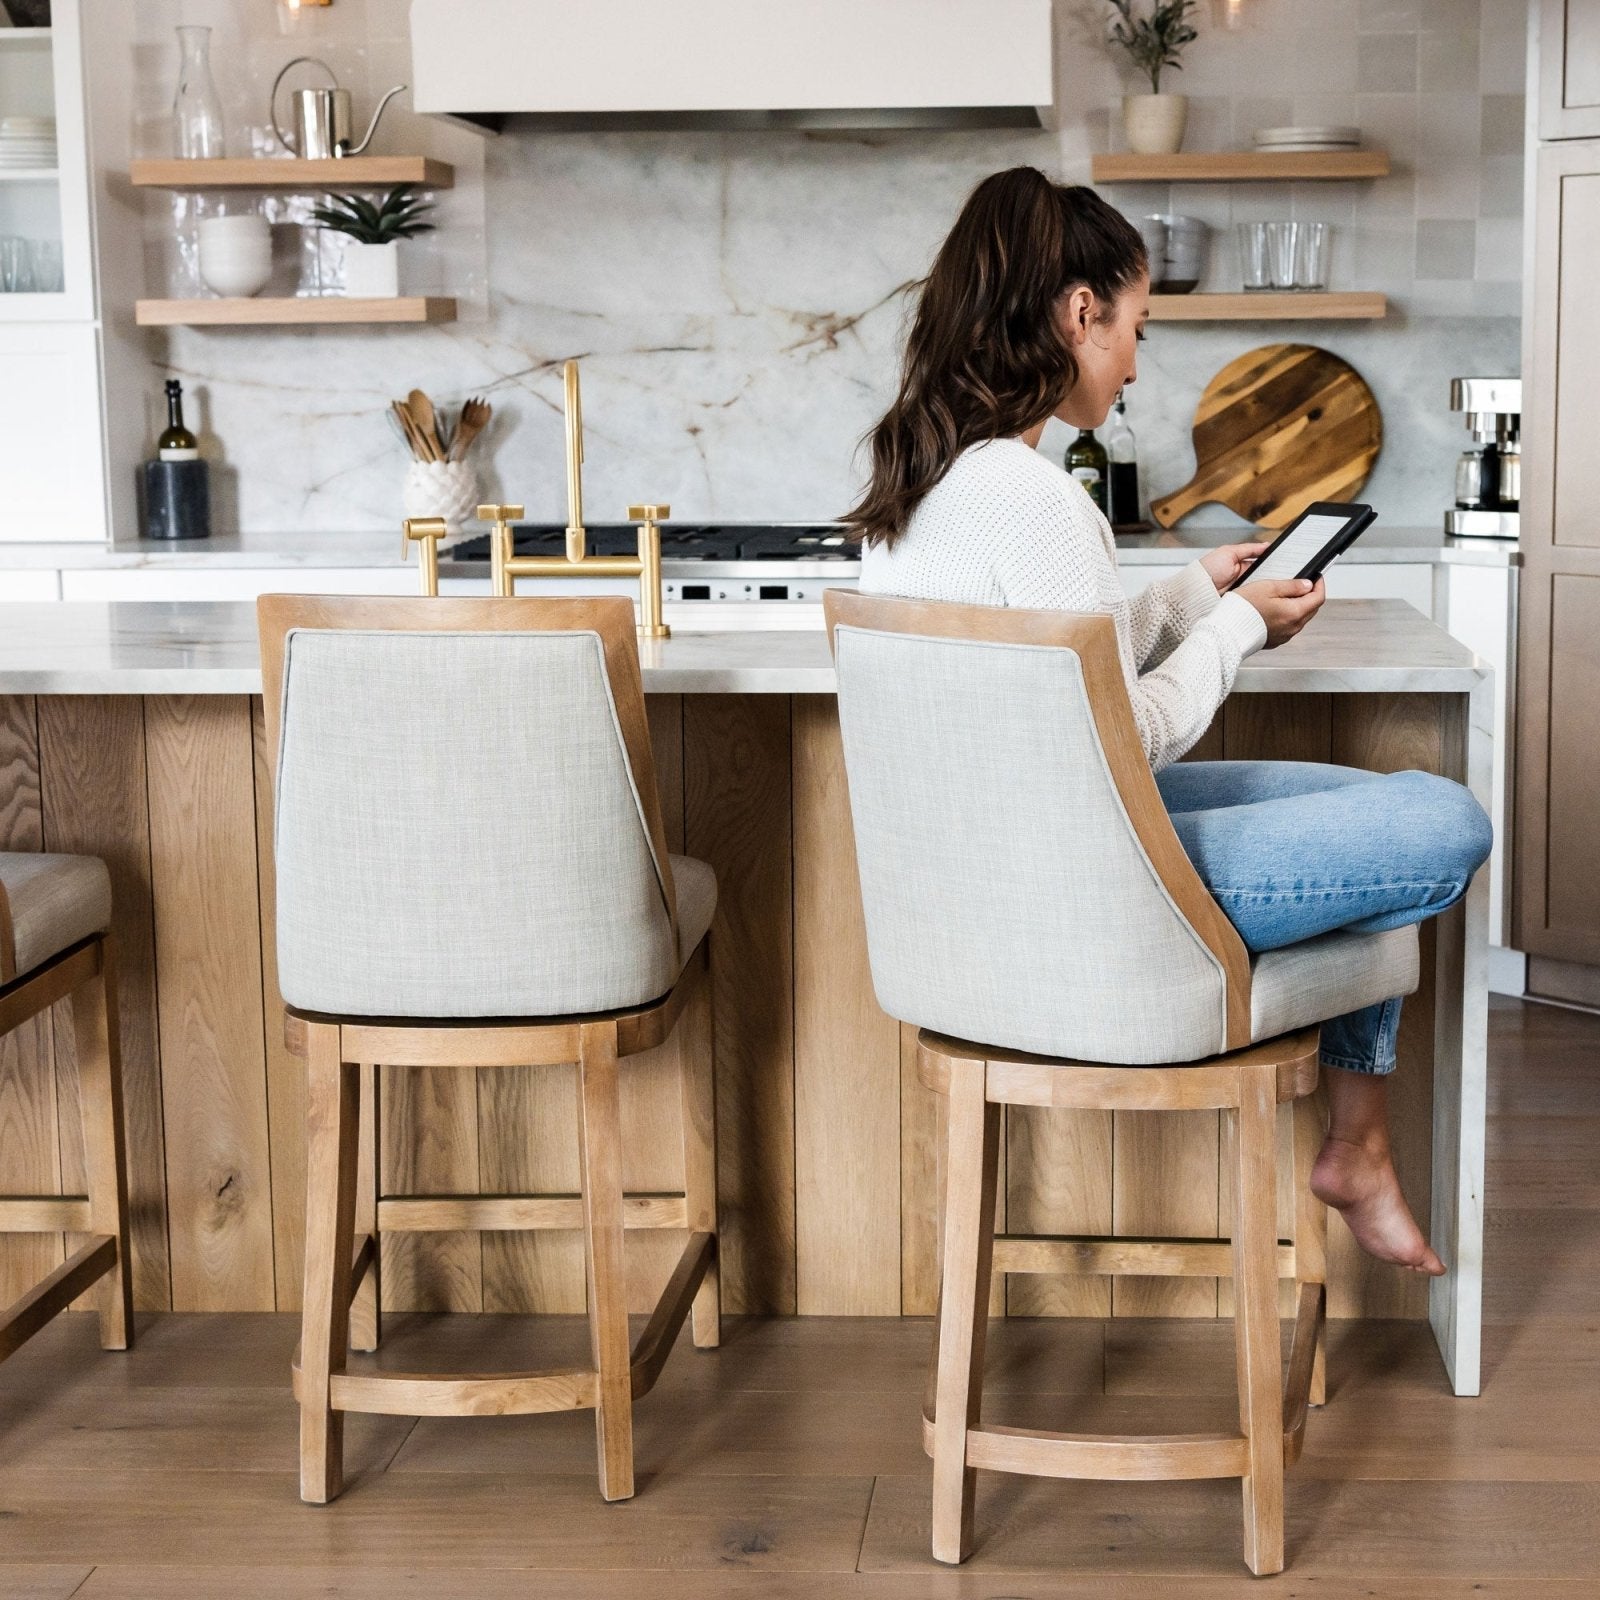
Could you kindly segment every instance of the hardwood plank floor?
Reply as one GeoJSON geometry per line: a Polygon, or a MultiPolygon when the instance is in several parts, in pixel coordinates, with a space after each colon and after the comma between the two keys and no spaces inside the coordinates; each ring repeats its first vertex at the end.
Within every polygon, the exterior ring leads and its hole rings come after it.
{"type": "MultiPolygon", "coordinates": [[[[1239,1559],[1239,1491],[1234,1483],[1091,1484],[980,1477],[977,1553],[957,1572],[928,1559],[929,1475],[917,1420],[930,1328],[923,1319],[730,1319],[722,1348],[699,1353],[683,1340],[635,1417],[639,1496],[627,1505],[604,1505],[593,1487],[593,1423],[587,1414],[467,1419],[351,1418],[346,1430],[351,1488],[330,1507],[301,1506],[295,1492],[296,1413],[285,1382],[298,1327],[287,1315],[146,1315],[131,1353],[101,1353],[92,1316],[64,1317],[0,1369],[0,1600],[522,1600],[757,1600],[1065,1600],[1234,1600],[1265,1592],[1301,1600],[1595,1600],[1600,1583],[1600,1139],[1600,1017],[1500,1001],[1492,1015],[1489,1234],[1483,1396],[1455,1399],[1425,1323],[1333,1323],[1330,1333],[1330,1405],[1314,1414],[1288,1492],[1288,1573],[1276,1580],[1251,1580],[1239,1559]]],[[[1113,1432],[1229,1427],[1234,1410],[1232,1328],[1228,1320],[1009,1319],[992,1324],[984,1413],[990,1422],[1113,1432]]],[[[587,1336],[579,1318],[417,1314],[388,1318],[383,1351],[354,1365],[462,1370],[553,1365],[582,1356],[587,1336]]]]}

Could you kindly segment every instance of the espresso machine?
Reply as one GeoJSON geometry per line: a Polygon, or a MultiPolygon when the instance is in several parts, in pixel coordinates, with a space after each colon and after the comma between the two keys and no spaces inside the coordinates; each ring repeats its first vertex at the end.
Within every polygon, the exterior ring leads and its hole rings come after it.
{"type": "Polygon", "coordinates": [[[1520,428],[1522,389],[1520,377],[1467,377],[1451,379],[1451,410],[1464,414],[1473,445],[1460,456],[1456,469],[1454,505],[1445,515],[1445,531],[1456,536],[1516,539],[1520,534],[1520,428]]]}

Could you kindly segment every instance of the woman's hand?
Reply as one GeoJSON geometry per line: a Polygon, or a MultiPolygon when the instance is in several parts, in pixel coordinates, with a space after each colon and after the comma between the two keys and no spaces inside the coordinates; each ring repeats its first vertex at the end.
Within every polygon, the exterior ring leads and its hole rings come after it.
{"type": "Polygon", "coordinates": [[[1268,546],[1268,540],[1221,546],[1208,552],[1199,559],[1220,593],[1226,590],[1268,546]]]}
{"type": "Polygon", "coordinates": [[[1242,585],[1236,592],[1258,610],[1266,624],[1268,636],[1265,649],[1276,648],[1295,636],[1321,607],[1326,597],[1324,581],[1319,577],[1314,583],[1304,579],[1278,580],[1260,580],[1242,585]]]}

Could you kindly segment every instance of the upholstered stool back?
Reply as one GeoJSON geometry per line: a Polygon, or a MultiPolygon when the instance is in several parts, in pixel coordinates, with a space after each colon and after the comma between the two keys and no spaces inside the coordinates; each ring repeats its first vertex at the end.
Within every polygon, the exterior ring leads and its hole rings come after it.
{"type": "Polygon", "coordinates": [[[572,631],[451,631],[446,616],[451,601],[385,602],[395,627],[292,627],[284,637],[276,797],[279,986],[290,1006],[322,1013],[401,1017],[548,1016],[640,1006],[670,989],[679,972],[672,877],[653,787],[636,781],[635,762],[648,762],[648,747],[630,749],[629,728],[643,728],[642,704],[619,716],[601,637],[574,611],[572,631]]]}

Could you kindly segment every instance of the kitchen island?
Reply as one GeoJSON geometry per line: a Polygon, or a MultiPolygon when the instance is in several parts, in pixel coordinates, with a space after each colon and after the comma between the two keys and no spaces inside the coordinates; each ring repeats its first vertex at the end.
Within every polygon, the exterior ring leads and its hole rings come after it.
{"type": "MultiPolygon", "coordinates": [[[[304,1182],[302,1076],[282,1044],[273,955],[272,817],[262,738],[254,607],[228,603],[0,604],[0,848],[83,850],[106,858],[115,882],[138,1304],[183,1310],[273,1310],[298,1306],[304,1182]]],[[[722,891],[714,930],[725,1305],[732,1312],[927,1316],[935,1301],[934,1100],[916,1083],[913,1034],[876,1009],[868,977],[828,650],[821,630],[680,634],[643,648],[642,665],[670,845],[712,863],[722,891]]],[[[1485,1097],[1487,886],[1482,873],[1462,904],[1423,928],[1423,986],[1405,1008],[1394,1097],[1397,1163],[1411,1201],[1452,1270],[1435,1284],[1367,1262],[1335,1219],[1330,1242],[1330,1315],[1431,1318],[1457,1393],[1478,1390],[1485,1097]]],[[[1463,780],[1490,805],[1493,678],[1477,657],[1402,601],[1334,600],[1301,639],[1246,662],[1231,698],[1193,756],[1333,761],[1380,770],[1422,768],[1463,780]]],[[[1010,1232],[1226,1235],[1227,1129],[1220,1118],[1011,1110],[1002,1151],[1004,1224],[1010,1232]]],[[[455,1073],[388,1069],[383,1099],[385,1192],[570,1192],[576,1184],[575,1099],[570,1068],[455,1073]]],[[[576,1236],[438,1234],[385,1239],[385,1299],[400,1307],[497,1311],[580,1310],[584,1286],[576,1236]]],[[[5,1192],[75,1187],[80,1159],[55,1108],[74,1094],[69,1028],[41,1024],[0,1049],[0,1096],[13,1108],[0,1160],[5,1192]]],[[[1023,1315],[1211,1315],[1232,1310],[1228,1281],[1036,1278],[997,1288],[996,1308],[1023,1315]]],[[[628,1189],[646,1193],[676,1184],[675,1086],[647,1060],[627,1080],[628,1189]]],[[[675,1254],[675,1240],[637,1235],[629,1244],[635,1306],[650,1304],[675,1254]]],[[[18,1280],[54,1258],[58,1240],[5,1240],[0,1279],[18,1280]]],[[[494,826],[492,816],[436,819],[444,829],[494,826]]]]}

